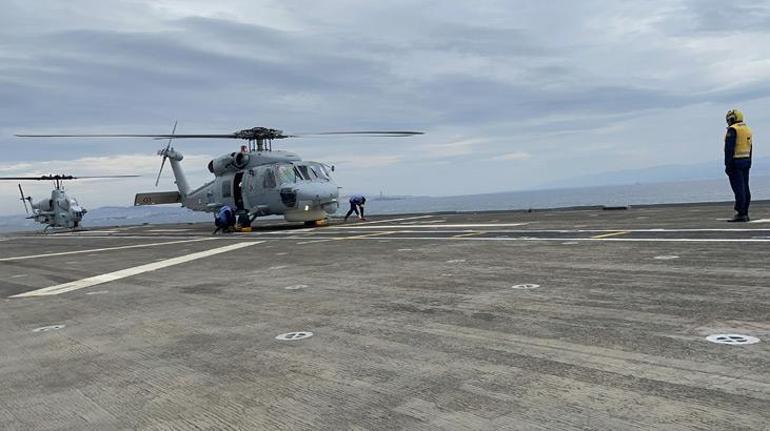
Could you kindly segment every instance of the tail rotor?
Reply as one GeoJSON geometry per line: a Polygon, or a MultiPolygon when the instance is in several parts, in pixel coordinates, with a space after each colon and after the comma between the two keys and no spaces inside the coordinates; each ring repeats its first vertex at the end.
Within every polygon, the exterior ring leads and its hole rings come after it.
{"type": "Polygon", "coordinates": [[[164,149],[159,152],[163,157],[160,169],[157,177],[155,186],[158,187],[159,181],[167,158],[168,158],[167,154],[173,139],[177,125],[177,121],[176,120],[172,130],[171,136],[170,134],[167,145],[164,149]]]}
{"type": "Polygon", "coordinates": [[[31,197],[25,197],[22,189],[21,184],[18,184],[22,202],[23,202],[26,214],[29,215],[29,210],[27,204],[27,200],[29,200],[31,205],[31,197]]]}

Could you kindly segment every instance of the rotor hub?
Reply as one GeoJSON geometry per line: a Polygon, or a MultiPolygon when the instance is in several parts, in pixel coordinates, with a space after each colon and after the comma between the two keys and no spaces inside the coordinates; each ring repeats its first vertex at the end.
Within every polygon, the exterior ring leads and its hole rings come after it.
{"type": "Polygon", "coordinates": [[[262,127],[253,127],[255,128],[245,129],[234,132],[234,137],[251,141],[260,141],[277,139],[281,139],[289,137],[281,130],[262,127]]]}

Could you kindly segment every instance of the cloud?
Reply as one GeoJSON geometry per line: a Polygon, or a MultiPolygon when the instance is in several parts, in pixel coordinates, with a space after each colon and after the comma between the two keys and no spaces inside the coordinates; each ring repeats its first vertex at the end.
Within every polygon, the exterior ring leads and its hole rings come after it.
{"type": "MultiPolygon", "coordinates": [[[[50,174],[59,174],[79,176],[108,175],[147,175],[157,171],[160,165],[160,156],[154,156],[131,154],[124,154],[106,157],[85,157],[69,160],[52,160],[32,163],[27,162],[0,164],[0,176],[34,176],[50,174]]],[[[185,155],[182,163],[191,167],[191,171],[203,172],[210,157],[203,155],[185,155]]]]}
{"type": "Polygon", "coordinates": [[[424,155],[424,157],[429,159],[436,158],[441,158],[461,156],[471,154],[476,146],[485,142],[485,139],[474,138],[470,139],[457,139],[447,142],[419,145],[418,148],[424,155]]]}
{"type": "Polygon", "coordinates": [[[528,160],[532,157],[531,154],[523,152],[515,152],[503,154],[489,158],[488,160],[493,161],[521,161],[528,160]]]}
{"type": "Polygon", "coordinates": [[[378,167],[385,167],[397,164],[402,161],[402,157],[397,155],[329,155],[326,160],[333,160],[332,164],[347,165],[351,168],[356,169],[378,167]]]}
{"type": "MultiPolygon", "coordinates": [[[[425,136],[401,140],[313,139],[276,141],[276,148],[294,150],[304,157],[339,164],[336,177],[344,187],[398,193],[441,194],[475,192],[485,188],[524,188],[572,175],[669,163],[673,153],[680,159],[718,158],[723,112],[733,105],[744,108],[758,136],[770,135],[770,87],[765,77],[770,69],[770,7],[762,3],[736,0],[728,7],[715,0],[629,0],[624,2],[555,0],[547,5],[526,1],[492,0],[481,3],[431,0],[389,2],[241,0],[141,0],[108,4],[99,0],[35,1],[9,0],[0,16],[0,139],[4,168],[60,171],[84,168],[101,173],[140,171],[151,177],[159,162],[154,155],[161,143],[151,140],[22,140],[11,137],[17,131],[166,133],[177,119],[180,132],[226,133],[253,126],[275,127],[288,131],[366,129],[415,129],[429,132],[425,136]],[[489,161],[516,163],[516,169],[489,169],[489,161]],[[732,23],[740,13],[741,25],[732,23]]],[[[174,143],[188,158],[191,182],[211,177],[203,170],[210,157],[237,149],[240,142],[193,140],[174,143]]],[[[150,180],[121,183],[126,195],[145,189],[150,180]]],[[[89,200],[111,202],[112,195],[94,190],[89,200]]]]}

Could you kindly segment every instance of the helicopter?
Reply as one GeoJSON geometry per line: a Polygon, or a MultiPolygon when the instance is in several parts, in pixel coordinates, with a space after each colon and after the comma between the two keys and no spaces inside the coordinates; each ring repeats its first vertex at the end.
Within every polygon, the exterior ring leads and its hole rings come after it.
{"type": "Polygon", "coordinates": [[[281,150],[273,150],[273,140],[317,136],[406,137],[423,134],[423,132],[405,131],[341,131],[287,134],[281,130],[264,127],[255,127],[225,134],[176,134],[176,122],[170,134],[77,134],[15,135],[21,137],[89,138],[151,138],[161,140],[169,139],[167,145],[158,152],[162,160],[156,183],[157,187],[166,160],[170,161],[178,191],[151,192],[139,193],[135,196],[134,206],[180,203],[184,207],[195,211],[216,212],[224,206],[230,206],[238,216],[238,223],[243,227],[248,227],[258,216],[282,215],[287,222],[303,222],[309,226],[324,223],[328,216],[335,213],[339,206],[339,188],[331,177],[334,167],[319,162],[305,161],[297,154],[281,150]],[[208,171],[214,175],[214,179],[196,188],[191,188],[182,168],[183,155],[171,146],[173,139],[238,139],[247,141],[247,145],[242,145],[239,151],[219,156],[208,163],[208,171]]]}
{"type": "Polygon", "coordinates": [[[0,177],[0,180],[29,181],[42,181],[49,180],[54,182],[54,188],[49,199],[43,199],[34,204],[31,196],[25,196],[21,184],[17,184],[28,218],[45,225],[44,232],[51,228],[78,229],[83,217],[87,212],[86,208],[81,207],[76,198],[67,195],[63,188],[63,182],[66,180],[89,179],[118,178],[139,177],[137,175],[93,176],[83,176],[77,177],[70,175],[50,175],[23,177],[0,177]]]}

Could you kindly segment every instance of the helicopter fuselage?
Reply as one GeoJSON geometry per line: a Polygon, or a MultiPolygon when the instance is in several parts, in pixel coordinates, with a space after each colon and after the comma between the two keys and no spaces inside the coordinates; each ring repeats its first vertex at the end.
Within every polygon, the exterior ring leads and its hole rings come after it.
{"type": "Polygon", "coordinates": [[[87,211],[79,205],[75,198],[70,198],[62,189],[56,189],[51,191],[51,198],[41,200],[36,203],[31,204],[33,214],[29,217],[39,223],[47,225],[47,227],[75,228],[79,226],[83,216],[87,211]]]}
{"type": "Polygon", "coordinates": [[[169,158],[176,177],[183,206],[198,211],[215,212],[224,205],[228,205],[240,213],[247,213],[252,217],[272,215],[283,215],[286,220],[292,222],[306,222],[319,221],[336,212],[338,208],[339,186],[332,180],[330,169],[323,163],[304,161],[296,154],[284,151],[245,151],[226,154],[209,162],[209,171],[216,176],[213,180],[194,190],[186,190],[186,180],[179,164],[183,156],[171,148],[165,153],[169,158]]]}

